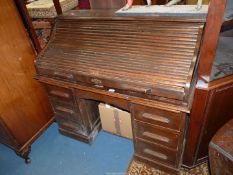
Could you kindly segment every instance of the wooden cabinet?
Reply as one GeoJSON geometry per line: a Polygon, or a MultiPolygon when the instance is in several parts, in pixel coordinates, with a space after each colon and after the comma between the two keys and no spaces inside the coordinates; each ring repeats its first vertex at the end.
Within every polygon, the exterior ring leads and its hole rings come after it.
{"type": "Polygon", "coordinates": [[[1,0],[0,3],[1,8],[0,15],[0,60],[1,64],[0,79],[0,142],[15,150],[17,154],[23,157],[28,161],[28,154],[30,150],[30,146],[33,142],[53,121],[53,112],[48,101],[46,93],[40,84],[33,79],[35,72],[34,64],[35,54],[15,5],[13,0],[1,0]]]}
{"type": "Polygon", "coordinates": [[[196,86],[192,109],[190,116],[190,121],[183,163],[186,167],[190,168],[194,167],[203,162],[208,160],[208,146],[211,139],[217,131],[219,129],[228,121],[233,117],[233,106],[232,108],[233,100],[233,61],[232,57],[233,53],[233,22],[232,9],[233,5],[232,1],[228,1],[226,6],[226,1],[211,0],[203,39],[202,48],[200,54],[200,60],[198,73],[199,77],[196,86]],[[215,18],[215,20],[211,19],[215,18]]]}
{"type": "Polygon", "coordinates": [[[228,121],[233,118],[233,75],[214,81],[208,85],[202,83],[203,86],[197,87],[195,94],[194,101],[191,114],[190,123],[188,134],[184,160],[184,165],[190,168],[195,166],[205,161],[208,161],[208,146],[211,139],[218,130],[228,121]]]}

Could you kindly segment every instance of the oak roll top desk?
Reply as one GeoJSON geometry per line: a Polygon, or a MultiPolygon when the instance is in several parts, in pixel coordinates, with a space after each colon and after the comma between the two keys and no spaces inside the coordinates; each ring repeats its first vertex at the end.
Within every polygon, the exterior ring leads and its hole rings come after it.
{"type": "Polygon", "coordinates": [[[71,11],[59,17],[51,40],[48,45],[40,54],[35,64],[37,71],[37,79],[43,83],[48,92],[49,98],[55,112],[60,132],[65,135],[89,143],[94,139],[101,127],[98,109],[98,102],[104,102],[131,112],[135,148],[134,159],[154,165],[159,169],[172,173],[177,173],[181,166],[189,115],[197,73],[196,69],[200,44],[206,16],[202,15],[152,16],[118,16],[112,11],[96,11],[71,11]]]}

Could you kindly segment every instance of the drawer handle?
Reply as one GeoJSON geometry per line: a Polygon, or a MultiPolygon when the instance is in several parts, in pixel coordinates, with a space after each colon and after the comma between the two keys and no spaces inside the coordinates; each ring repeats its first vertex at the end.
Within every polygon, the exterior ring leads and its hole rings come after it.
{"type": "Polygon", "coordinates": [[[153,151],[149,149],[144,149],[144,151],[143,149],[144,153],[149,154],[155,157],[157,157],[164,160],[167,160],[167,156],[161,153],[154,151],[153,151]]]}
{"type": "Polygon", "coordinates": [[[102,81],[96,78],[92,78],[91,81],[93,83],[96,85],[98,85],[102,84],[102,81]]]}
{"type": "Polygon", "coordinates": [[[152,114],[147,113],[143,113],[142,116],[147,119],[150,119],[165,123],[169,123],[171,121],[169,119],[164,117],[152,114]]]}
{"type": "Polygon", "coordinates": [[[72,79],[75,77],[71,74],[69,74],[58,72],[54,72],[54,75],[65,78],[72,79]]]}
{"type": "Polygon", "coordinates": [[[61,106],[56,106],[56,108],[55,106],[56,110],[67,113],[72,114],[70,115],[74,114],[74,111],[70,109],[65,108],[61,106]]]}
{"type": "Polygon", "coordinates": [[[148,95],[152,93],[152,89],[144,87],[132,86],[133,85],[124,84],[123,83],[122,88],[137,92],[142,93],[148,94],[148,95]]]}
{"type": "Polygon", "coordinates": [[[99,88],[104,88],[104,86],[102,85],[95,84],[94,87],[99,88]]]}
{"type": "Polygon", "coordinates": [[[68,98],[70,97],[70,95],[66,93],[58,91],[53,90],[49,92],[50,94],[61,97],[68,98]]]}
{"type": "Polygon", "coordinates": [[[169,143],[170,139],[166,137],[165,137],[155,134],[148,132],[143,132],[143,134],[141,135],[154,139],[159,140],[164,142],[169,143]]]}

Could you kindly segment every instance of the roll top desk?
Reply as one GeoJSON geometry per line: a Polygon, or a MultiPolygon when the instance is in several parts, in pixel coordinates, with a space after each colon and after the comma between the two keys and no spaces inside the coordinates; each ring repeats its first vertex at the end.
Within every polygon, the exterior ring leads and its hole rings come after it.
{"type": "Polygon", "coordinates": [[[98,102],[104,102],[116,106],[131,113],[135,150],[134,159],[154,165],[160,169],[173,174],[178,173],[181,165],[190,111],[197,74],[196,68],[200,44],[205,21],[205,15],[184,16],[118,16],[112,11],[72,11],[60,16],[57,21],[53,36],[47,47],[41,52],[35,64],[37,69],[37,78],[46,88],[55,113],[60,133],[73,138],[89,143],[94,139],[101,127],[98,108],[98,102]]]}

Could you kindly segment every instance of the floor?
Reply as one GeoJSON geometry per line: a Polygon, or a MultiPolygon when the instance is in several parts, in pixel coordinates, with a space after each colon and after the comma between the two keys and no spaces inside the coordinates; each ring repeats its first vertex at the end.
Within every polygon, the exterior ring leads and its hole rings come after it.
{"type": "Polygon", "coordinates": [[[126,139],[104,132],[100,132],[93,144],[89,145],[66,137],[59,134],[55,123],[32,145],[32,151],[30,155],[32,163],[27,166],[22,159],[16,156],[12,150],[0,144],[0,175],[120,175],[125,174],[133,154],[133,144],[131,140],[126,139]]]}
{"type": "MultiPolygon", "coordinates": [[[[161,171],[145,164],[140,162],[132,161],[131,165],[130,163],[129,172],[128,170],[127,175],[169,175],[168,173],[161,171]]],[[[185,169],[181,168],[181,172],[180,170],[179,175],[210,175],[210,173],[208,167],[208,163],[204,163],[190,170],[185,169]]]]}

